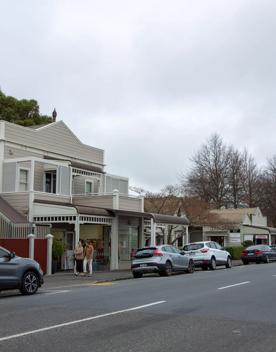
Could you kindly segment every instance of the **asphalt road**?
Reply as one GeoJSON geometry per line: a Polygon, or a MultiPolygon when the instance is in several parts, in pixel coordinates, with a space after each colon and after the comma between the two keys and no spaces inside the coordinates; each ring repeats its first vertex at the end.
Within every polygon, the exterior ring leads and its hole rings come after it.
{"type": "Polygon", "coordinates": [[[251,265],[205,272],[199,271],[193,274],[176,275],[166,278],[155,276],[134,280],[127,280],[111,283],[78,287],[74,286],[55,289],[41,289],[39,294],[31,297],[21,296],[17,294],[0,294],[0,351],[68,352],[73,351],[117,352],[176,351],[219,352],[228,351],[241,352],[253,351],[276,352],[276,263],[269,264],[251,265]]]}

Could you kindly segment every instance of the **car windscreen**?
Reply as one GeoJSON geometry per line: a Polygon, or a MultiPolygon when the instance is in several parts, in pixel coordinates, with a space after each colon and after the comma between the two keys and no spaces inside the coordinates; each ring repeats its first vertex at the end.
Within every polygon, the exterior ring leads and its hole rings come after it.
{"type": "Polygon", "coordinates": [[[135,255],[135,258],[141,258],[152,257],[154,252],[156,249],[156,247],[146,247],[148,248],[144,248],[138,249],[135,255]]]}
{"type": "Polygon", "coordinates": [[[251,250],[270,250],[270,247],[266,245],[255,245],[253,246],[248,247],[245,249],[250,251],[251,250]]]}
{"type": "Polygon", "coordinates": [[[184,251],[198,250],[204,247],[204,244],[202,243],[192,243],[194,244],[185,245],[183,248],[184,251]]]}

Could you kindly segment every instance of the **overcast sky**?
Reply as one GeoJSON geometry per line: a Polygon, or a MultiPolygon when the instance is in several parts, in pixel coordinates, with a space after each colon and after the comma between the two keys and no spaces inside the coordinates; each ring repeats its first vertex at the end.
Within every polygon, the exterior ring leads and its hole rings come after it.
{"type": "Polygon", "coordinates": [[[0,86],[4,93],[19,98],[35,98],[39,102],[41,113],[50,115],[55,106],[58,113],[58,119],[62,119],[83,142],[105,150],[106,172],[130,177],[130,185],[143,187],[148,190],[157,191],[167,184],[177,183],[180,174],[188,170],[191,157],[213,132],[219,133],[226,143],[231,143],[242,149],[246,147],[261,166],[276,152],[276,98],[275,94],[276,74],[276,0],[170,0],[104,1],[66,0],[62,1],[0,0],[0,86]]]}

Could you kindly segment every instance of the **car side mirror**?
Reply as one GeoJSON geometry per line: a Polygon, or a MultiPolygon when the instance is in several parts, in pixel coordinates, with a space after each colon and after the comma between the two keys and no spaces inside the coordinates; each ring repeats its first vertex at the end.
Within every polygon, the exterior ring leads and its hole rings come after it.
{"type": "Polygon", "coordinates": [[[185,255],[185,252],[184,251],[180,251],[181,256],[182,255],[185,255]]]}
{"type": "Polygon", "coordinates": [[[15,252],[13,251],[14,252],[10,252],[9,258],[12,259],[15,257],[15,252]]]}

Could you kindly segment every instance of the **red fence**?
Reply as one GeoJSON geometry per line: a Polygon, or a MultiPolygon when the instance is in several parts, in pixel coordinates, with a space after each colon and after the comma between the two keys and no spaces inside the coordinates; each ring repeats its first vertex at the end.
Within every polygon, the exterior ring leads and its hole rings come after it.
{"type": "Polygon", "coordinates": [[[28,239],[0,239],[0,246],[2,246],[10,251],[14,251],[16,254],[17,255],[21,257],[28,257],[29,255],[29,243],[28,239]]]}
{"type": "Polygon", "coordinates": [[[35,239],[34,244],[35,245],[34,252],[34,258],[40,265],[44,273],[46,273],[47,263],[47,239],[35,239]]]}
{"type": "MultiPolygon", "coordinates": [[[[10,251],[14,251],[15,252],[17,256],[24,257],[29,257],[29,240],[27,239],[0,239],[0,246],[2,246],[10,251]]],[[[34,258],[40,265],[44,273],[46,273],[47,263],[47,239],[35,239],[34,242],[34,258]]]]}

